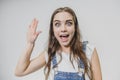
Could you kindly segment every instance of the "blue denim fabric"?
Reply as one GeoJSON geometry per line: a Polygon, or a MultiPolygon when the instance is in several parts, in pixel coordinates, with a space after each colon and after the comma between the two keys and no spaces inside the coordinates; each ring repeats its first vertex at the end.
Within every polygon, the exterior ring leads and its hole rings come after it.
{"type": "MultiPolygon", "coordinates": [[[[69,72],[57,71],[57,70],[53,73],[55,73],[54,78],[54,80],[85,80],[84,73],[82,72],[69,72]]],[[[54,56],[52,60],[54,70],[57,66],[57,63],[56,56],[54,56]]],[[[80,59],[79,64],[79,66],[77,67],[84,69],[84,65],[82,61],[80,59]]],[[[86,44],[89,42],[86,41],[84,42],[83,43],[83,50],[85,53],[86,49],[86,44]]]]}
{"type": "Polygon", "coordinates": [[[80,76],[78,72],[74,73],[76,72],[67,72],[57,71],[57,72],[54,76],[54,80],[85,80],[83,74],[81,75],[80,76]]]}

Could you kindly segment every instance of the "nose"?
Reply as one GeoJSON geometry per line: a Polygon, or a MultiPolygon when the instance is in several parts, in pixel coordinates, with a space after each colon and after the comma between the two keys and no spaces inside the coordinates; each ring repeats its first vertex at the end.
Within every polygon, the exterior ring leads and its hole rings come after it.
{"type": "Polygon", "coordinates": [[[61,27],[61,32],[66,32],[67,30],[66,26],[63,24],[61,27]]]}

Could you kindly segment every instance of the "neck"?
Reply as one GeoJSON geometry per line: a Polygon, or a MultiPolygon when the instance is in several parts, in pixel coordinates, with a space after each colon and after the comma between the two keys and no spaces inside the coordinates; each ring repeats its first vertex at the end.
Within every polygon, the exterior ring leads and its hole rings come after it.
{"type": "Polygon", "coordinates": [[[70,47],[67,47],[63,46],[62,45],[61,50],[66,53],[70,53],[70,47]]]}

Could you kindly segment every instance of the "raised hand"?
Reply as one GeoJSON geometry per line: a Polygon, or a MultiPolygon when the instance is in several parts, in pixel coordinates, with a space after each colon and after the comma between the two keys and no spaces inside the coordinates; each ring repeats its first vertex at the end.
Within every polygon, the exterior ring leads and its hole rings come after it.
{"type": "Polygon", "coordinates": [[[40,32],[41,34],[41,31],[36,31],[38,23],[38,20],[34,19],[30,25],[29,24],[29,28],[27,34],[27,43],[32,44],[34,44],[40,32]]]}

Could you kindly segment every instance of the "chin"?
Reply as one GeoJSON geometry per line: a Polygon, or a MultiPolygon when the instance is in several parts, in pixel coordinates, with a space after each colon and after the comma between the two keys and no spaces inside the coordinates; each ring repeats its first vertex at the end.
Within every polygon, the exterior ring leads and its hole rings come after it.
{"type": "Polygon", "coordinates": [[[69,44],[69,42],[65,43],[61,43],[61,46],[67,47],[71,46],[69,44]]]}

